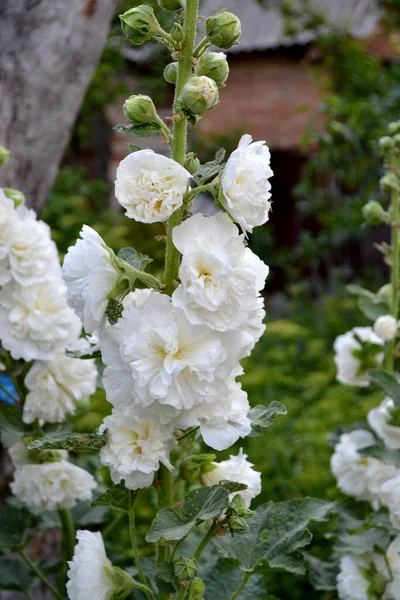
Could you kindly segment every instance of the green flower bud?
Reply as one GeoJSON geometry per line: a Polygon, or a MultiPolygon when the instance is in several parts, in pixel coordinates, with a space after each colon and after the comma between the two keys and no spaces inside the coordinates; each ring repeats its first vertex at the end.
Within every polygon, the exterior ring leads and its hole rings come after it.
{"type": "Polygon", "coordinates": [[[384,286],[379,289],[378,294],[379,297],[385,300],[385,301],[390,309],[392,306],[393,299],[392,286],[391,284],[385,284],[384,286]]]}
{"type": "Polygon", "coordinates": [[[10,153],[8,149],[3,146],[0,146],[0,166],[2,166],[8,162],[9,157],[10,153]]]}
{"type": "Polygon", "coordinates": [[[201,115],[218,104],[219,100],[219,96],[217,84],[211,79],[205,76],[192,76],[186,83],[182,91],[180,99],[185,110],[187,112],[192,115],[201,115]]]}
{"type": "Polygon", "coordinates": [[[153,102],[151,98],[145,95],[131,95],[125,102],[123,106],[123,111],[128,121],[137,126],[149,123],[157,118],[157,113],[153,102]]]}
{"type": "Polygon", "coordinates": [[[165,68],[164,73],[164,77],[167,82],[172,84],[176,84],[177,78],[178,67],[178,63],[176,62],[172,62],[174,63],[169,63],[165,68]]]}
{"type": "Polygon", "coordinates": [[[381,151],[386,152],[390,150],[394,147],[394,141],[392,137],[388,136],[383,136],[378,141],[381,151]]]}
{"type": "Polygon", "coordinates": [[[182,460],[180,470],[181,477],[190,483],[200,483],[203,475],[215,468],[212,464],[216,457],[214,454],[200,454],[186,457],[182,460]]]}
{"type": "Polygon", "coordinates": [[[362,211],[364,219],[365,224],[372,226],[379,225],[387,221],[387,213],[379,202],[371,200],[363,207],[362,211]]]}
{"type": "Polygon", "coordinates": [[[196,577],[198,572],[197,563],[195,559],[191,557],[179,557],[174,566],[177,579],[181,582],[184,581],[188,581],[192,580],[196,577]]]}
{"type": "Polygon", "coordinates": [[[229,67],[226,55],[222,52],[217,53],[215,52],[206,52],[200,58],[195,68],[195,74],[199,76],[206,76],[214,80],[219,86],[225,83],[229,74],[229,67]]]}
{"type": "Polygon", "coordinates": [[[184,8],[185,3],[184,0],[158,0],[158,5],[164,10],[168,12],[174,12],[184,8]]]}
{"type": "Polygon", "coordinates": [[[193,580],[191,584],[187,595],[187,599],[190,600],[204,600],[204,596],[205,588],[204,582],[199,578],[198,577],[193,580]]]}
{"type": "Polygon", "coordinates": [[[388,126],[388,130],[390,135],[394,135],[398,133],[400,133],[400,121],[394,121],[396,122],[391,122],[388,126]]]}
{"type": "Polygon", "coordinates": [[[192,152],[186,154],[184,165],[184,168],[191,174],[192,174],[196,173],[200,166],[200,160],[198,159],[196,154],[192,152]]]}
{"type": "Polygon", "coordinates": [[[157,19],[152,8],[145,5],[141,5],[125,12],[120,18],[122,31],[133,44],[140,45],[146,42],[159,33],[161,29],[157,19]]]}
{"type": "Polygon", "coordinates": [[[206,34],[209,41],[219,48],[228,49],[237,44],[242,34],[240,21],[236,15],[226,11],[222,11],[206,19],[206,34]]]}
{"type": "Polygon", "coordinates": [[[4,193],[6,197],[13,201],[16,208],[21,205],[25,203],[25,198],[24,194],[20,191],[16,189],[10,188],[3,188],[4,193]]]}
{"type": "Polygon", "coordinates": [[[185,32],[183,28],[179,23],[175,23],[170,32],[171,37],[175,40],[173,41],[179,42],[183,41],[183,40],[185,36],[185,32]]]}
{"type": "Polygon", "coordinates": [[[400,182],[398,178],[394,173],[390,172],[389,172],[381,178],[380,183],[381,188],[386,191],[390,191],[394,190],[398,191],[400,188],[400,182]]]}
{"type": "Polygon", "coordinates": [[[115,325],[122,316],[124,308],[123,304],[118,300],[114,298],[110,298],[108,302],[107,307],[105,311],[105,315],[107,316],[108,320],[111,325],[115,325]]]}
{"type": "Polygon", "coordinates": [[[134,588],[134,582],[131,576],[125,571],[118,567],[110,566],[112,567],[104,567],[108,579],[114,587],[113,595],[109,597],[116,600],[124,600],[131,593],[134,588]]]}

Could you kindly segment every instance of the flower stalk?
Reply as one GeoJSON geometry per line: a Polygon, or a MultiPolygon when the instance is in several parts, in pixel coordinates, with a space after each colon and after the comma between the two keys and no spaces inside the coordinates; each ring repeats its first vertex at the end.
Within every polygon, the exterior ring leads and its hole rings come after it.
{"type": "Polygon", "coordinates": [[[65,596],[64,596],[55,588],[34,563],[27,555],[24,550],[20,548],[19,553],[22,558],[27,564],[35,574],[53,594],[55,598],[57,598],[60,600],[65,600],[65,596]]]}
{"type": "MultiPolygon", "coordinates": [[[[392,309],[391,314],[397,321],[399,316],[399,280],[400,258],[400,246],[399,242],[400,232],[400,197],[398,189],[394,189],[392,192],[392,226],[391,230],[392,244],[392,257],[391,274],[392,296],[392,309]]],[[[395,339],[388,341],[386,355],[386,370],[389,372],[393,372],[394,366],[394,355],[395,339]]]]}

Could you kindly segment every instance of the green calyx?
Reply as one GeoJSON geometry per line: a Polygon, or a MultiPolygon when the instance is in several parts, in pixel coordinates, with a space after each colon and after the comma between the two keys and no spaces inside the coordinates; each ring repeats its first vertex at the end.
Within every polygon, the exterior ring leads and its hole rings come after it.
{"type": "Polygon", "coordinates": [[[199,59],[195,68],[195,74],[198,76],[206,76],[214,80],[218,86],[223,85],[227,80],[229,73],[229,67],[226,55],[222,52],[205,52],[199,59]]]}
{"type": "Polygon", "coordinates": [[[136,126],[144,125],[157,120],[158,116],[152,99],[148,96],[139,94],[130,96],[125,102],[123,106],[123,111],[128,121],[136,126]]]}
{"type": "Polygon", "coordinates": [[[174,63],[170,63],[165,67],[164,72],[164,77],[167,82],[172,84],[176,84],[177,78],[178,67],[178,63],[176,62],[172,62],[174,63]]]}
{"type": "Polygon", "coordinates": [[[235,15],[227,11],[222,11],[206,19],[206,35],[209,42],[222,49],[228,49],[237,44],[242,34],[240,19],[235,15]]]}
{"type": "Polygon", "coordinates": [[[121,27],[123,32],[132,44],[140,45],[148,41],[162,32],[162,30],[152,8],[145,5],[141,5],[131,9],[120,15],[121,27]]]}
{"type": "Polygon", "coordinates": [[[114,592],[110,595],[108,600],[124,600],[131,593],[135,586],[135,583],[132,577],[126,572],[120,568],[112,566],[113,567],[105,567],[107,577],[114,587],[114,592]]]}
{"type": "Polygon", "coordinates": [[[175,12],[184,8],[185,6],[185,0],[158,0],[158,4],[164,11],[171,12],[175,12]]]}
{"type": "Polygon", "coordinates": [[[364,223],[369,226],[375,226],[379,225],[388,221],[388,213],[384,209],[380,203],[374,200],[370,200],[363,208],[362,211],[364,219],[364,223]]]}
{"type": "Polygon", "coordinates": [[[194,75],[188,80],[183,89],[180,97],[180,101],[183,111],[191,115],[198,116],[203,114],[217,105],[219,101],[218,87],[215,81],[205,76],[198,76],[194,75]]]}
{"type": "Polygon", "coordinates": [[[191,484],[200,483],[202,479],[203,475],[215,469],[215,465],[213,463],[216,457],[214,454],[200,454],[198,455],[188,456],[181,461],[180,472],[181,477],[191,484]]]}
{"type": "Polygon", "coordinates": [[[0,146],[0,166],[2,166],[6,164],[8,162],[10,154],[9,150],[3,146],[0,146]]]}
{"type": "Polygon", "coordinates": [[[16,189],[12,188],[3,188],[4,193],[6,196],[8,198],[14,202],[15,208],[25,203],[25,197],[22,192],[16,189]]]}

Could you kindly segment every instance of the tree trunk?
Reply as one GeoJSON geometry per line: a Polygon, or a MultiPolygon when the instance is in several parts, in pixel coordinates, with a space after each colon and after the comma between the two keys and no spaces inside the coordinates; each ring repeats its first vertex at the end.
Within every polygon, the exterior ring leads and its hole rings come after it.
{"type": "Polygon", "coordinates": [[[0,186],[20,189],[26,196],[27,204],[40,212],[45,203],[85,93],[106,42],[110,22],[115,6],[114,0],[0,0],[0,145],[6,146],[11,152],[10,160],[0,171],[0,186]]]}

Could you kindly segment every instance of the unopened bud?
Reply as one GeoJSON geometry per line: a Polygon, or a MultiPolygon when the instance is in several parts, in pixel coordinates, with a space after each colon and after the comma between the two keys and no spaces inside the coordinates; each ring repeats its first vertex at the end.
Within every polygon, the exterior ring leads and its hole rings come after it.
{"type": "Polygon", "coordinates": [[[379,142],[379,148],[384,152],[390,151],[394,146],[394,141],[392,137],[388,136],[384,136],[379,139],[378,144],[379,142]]]}
{"type": "Polygon", "coordinates": [[[206,19],[206,34],[209,41],[216,46],[223,49],[228,49],[237,44],[242,34],[240,21],[237,16],[232,13],[226,11],[222,11],[212,16],[211,16],[206,19]]]}
{"type": "Polygon", "coordinates": [[[212,454],[200,454],[186,457],[181,462],[180,473],[182,478],[191,483],[200,483],[203,475],[216,467],[211,463],[216,457],[212,454]]]}
{"type": "Polygon", "coordinates": [[[379,225],[387,221],[388,214],[384,209],[380,203],[374,200],[371,200],[363,207],[362,212],[364,219],[366,225],[374,226],[379,225]]]}
{"type": "Polygon", "coordinates": [[[394,190],[397,191],[400,189],[400,183],[398,177],[393,173],[388,173],[382,177],[380,181],[381,188],[386,191],[390,191],[394,190]]]}
{"type": "Polygon", "coordinates": [[[158,0],[158,5],[164,10],[168,12],[174,12],[184,8],[185,3],[184,0],[158,0]]]}
{"type": "Polygon", "coordinates": [[[180,99],[184,108],[189,114],[196,115],[200,115],[211,109],[219,103],[219,96],[217,84],[211,79],[205,76],[192,76],[185,85],[182,91],[180,99]]]}
{"type": "Polygon", "coordinates": [[[132,43],[138,45],[143,44],[159,33],[161,29],[157,19],[152,8],[144,4],[126,11],[123,15],[120,15],[121,26],[123,32],[132,43]]]}
{"type": "Polygon", "coordinates": [[[185,34],[184,28],[179,23],[175,23],[170,32],[170,36],[175,40],[173,41],[180,42],[184,40],[185,34]]]}
{"type": "Polygon", "coordinates": [[[132,95],[124,102],[123,111],[127,119],[134,125],[143,125],[155,120],[157,117],[157,113],[153,101],[149,96],[143,95],[132,95]]]}
{"type": "Polygon", "coordinates": [[[378,292],[378,296],[383,299],[384,299],[388,306],[389,307],[391,308],[392,306],[393,299],[392,284],[385,284],[384,286],[380,288],[378,292]]]}
{"type": "Polygon", "coordinates": [[[192,174],[196,173],[200,166],[200,161],[195,153],[191,152],[186,155],[184,164],[184,168],[191,174],[192,174]]]}
{"type": "Polygon", "coordinates": [[[388,130],[391,135],[396,135],[394,134],[400,133],[400,121],[394,121],[396,122],[391,122],[388,126],[388,130]]]}
{"type": "Polygon", "coordinates": [[[205,586],[204,582],[199,578],[197,576],[192,582],[186,597],[187,597],[188,600],[204,600],[205,586]]]}
{"type": "Polygon", "coordinates": [[[195,70],[195,74],[199,76],[206,76],[214,80],[219,86],[225,83],[229,74],[229,67],[226,55],[222,52],[207,52],[202,55],[197,64],[195,70]]]}
{"type": "Polygon", "coordinates": [[[24,194],[20,191],[16,189],[10,188],[3,188],[3,191],[7,198],[8,198],[14,202],[15,208],[25,203],[25,198],[24,194]]]}
{"type": "Polygon", "coordinates": [[[0,146],[0,166],[2,166],[8,162],[9,157],[10,153],[8,149],[3,146],[0,146]]]}
{"type": "Polygon", "coordinates": [[[178,67],[178,63],[176,62],[172,62],[174,63],[169,63],[165,68],[164,73],[164,77],[167,82],[172,84],[176,84],[177,78],[178,67]]]}
{"type": "Polygon", "coordinates": [[[130,575],[125,571],[118,567],[112,566],[105,566],[104,568],[107,578],[113,587],[113,591],[112,595],[106,597],[114,598],[119,600],[123,600],[130,595],[134,587],[134,581],[130,575]]]}
{"type": "Polygon", "coordinates": [[[189,581],[193,579],[197,576],[198,570],[197,563],[195,559],[191,557],[180,557],[175,563],[175,572],[176,576],[179,581],[189,581]]]}

